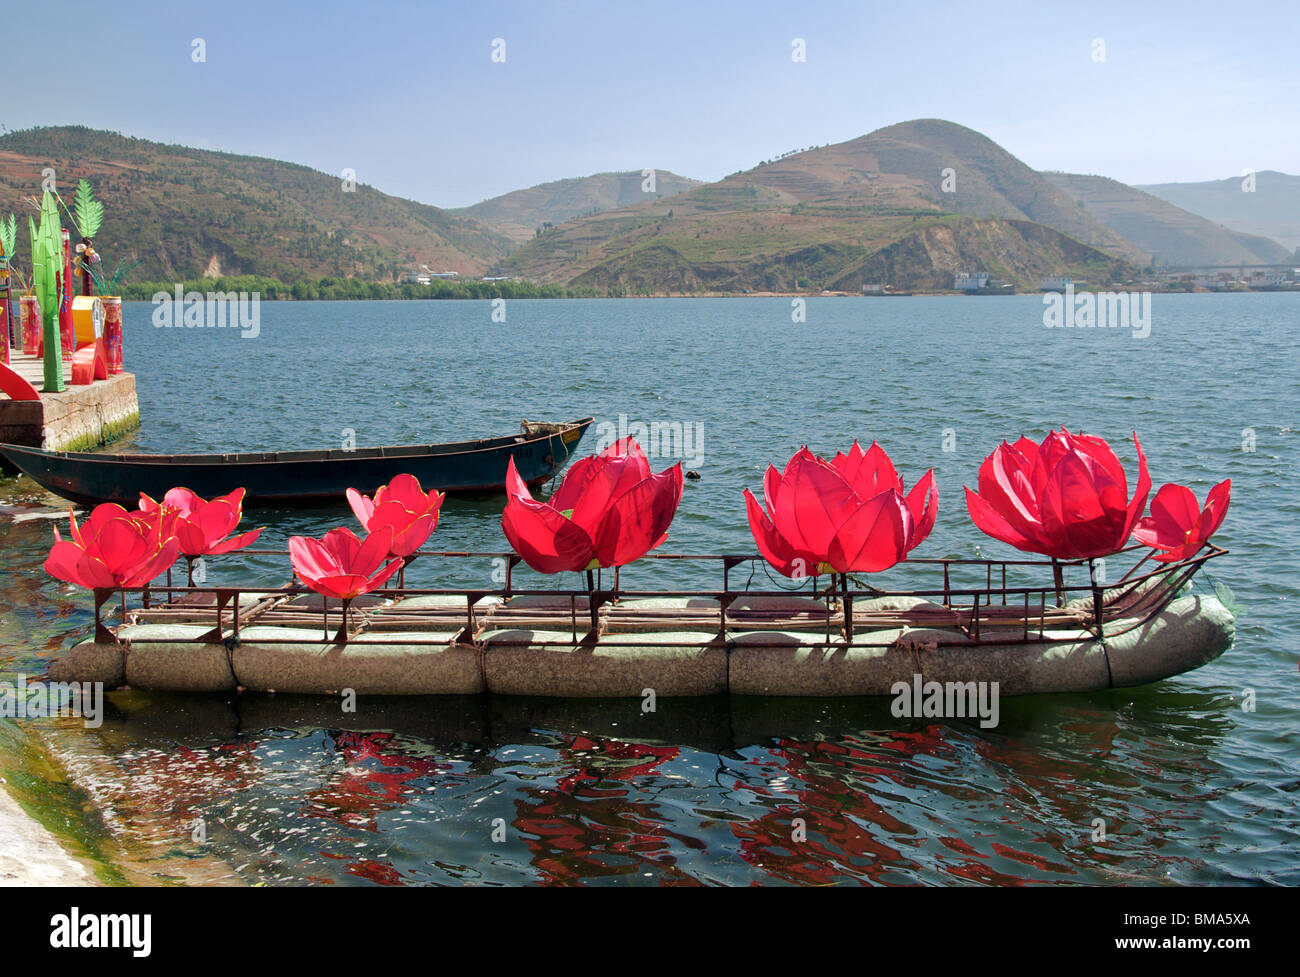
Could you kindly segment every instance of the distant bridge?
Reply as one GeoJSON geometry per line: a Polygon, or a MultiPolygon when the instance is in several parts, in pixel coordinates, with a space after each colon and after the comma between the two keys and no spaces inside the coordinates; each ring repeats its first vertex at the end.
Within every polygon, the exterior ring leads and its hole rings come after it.
{"type": "Polygon", "coordinates": [[[1164,274],[1227,271],[1269,270],[1290,271],[1300,266],[1300,257],[1297,260],[1282,264],[1250,264],[1244,263],[1212,265],[1208,264],[1188,266],[1159,265],[1153,267],[1153,271],[1164,274]]]}

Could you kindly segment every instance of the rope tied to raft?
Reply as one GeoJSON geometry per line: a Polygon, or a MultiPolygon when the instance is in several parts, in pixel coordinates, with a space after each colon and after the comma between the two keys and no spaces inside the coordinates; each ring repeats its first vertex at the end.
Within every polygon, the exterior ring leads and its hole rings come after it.
{"type": "Polygon", "coordinates": [[[564,458],[556,465],[548,485],[548,495],[554,493],[555,485],[556,480],[571,456],[571,449],[568,442],[566,442],[561,434],[561,446],[564,450],[564,458]]]}

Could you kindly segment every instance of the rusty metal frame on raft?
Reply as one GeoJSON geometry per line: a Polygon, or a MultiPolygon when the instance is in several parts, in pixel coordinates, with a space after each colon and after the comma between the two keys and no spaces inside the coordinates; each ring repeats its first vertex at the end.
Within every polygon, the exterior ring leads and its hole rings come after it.
{"type": "MultiPolygon", "coordinates": [[[[854,639],[863,622],[852,613],[853,598],[921,598],[953,614],[941,624],[903,610],[868,623],[888,625],[875,631],[921,626],[957,631],[969,640],[961,648],[992,644],[1045,644],[1083,640],[1079,633],[1048,637],[1049,594],[1059,602],[1049,610],[1061,630],[1066,616],[1093,640],[1103,640],[1142,626],[1167,606],[1208,560],[1228,552],[1210,543],[1194,556],[1138,573],[1154,554],[1149,551],[1114,584],[1099,584],[1094,561],[919,559],[907,561],[911,565],[943,567],[943,589],[886,591],[860,587],[850,590],[847,576],[832,577],[827,587],[806,591],[732,589],[729,572],[743,563],[763,563],[759,555],[648,554],[647,560],[722,561],[723,590],[622,590],[619,569],[614,568],[612,588],[604,588],[599,572],[588,589],[515,589],[512,572],[521,558],[507,552],[421,551],[411,557],[505,559],[505,585],[499,589],[387,588],[366,596],[394,601],[379,610],[399,609],[401,599],[422,596],[464,597],[465,615],[430,613],[424,617],[396,614],[389,621],[407,620],[415,626],[445,622],[442,638],[424,640],[405,636],[398,643],[356,636],[375,633],[370,615],[343,602],[339,629],[330,634],[331,600],[321,599],[322,645],[480,645],[484,630],[526,630],[529,622],[504,620],[492,628],[492,611],[476,616],[476,606],[486,598],[499,597],[508,610],[510,599],[521,597],[567,598],[569,640],[491,638],[495,646],[562,647],[683,647],[683,641],[620,641],[617,634],[601,633],[601,610],[624,601],[645,598],[709,599],[717,602],[717,622],[704,646],[733,643],[727,632],[763,631],[761,616],[737,617],[730,607],[742,597],[798,597],[825,602],[824,641],[802,643],[803,647],[827,649],[890,647],[897,643],[854,639]],[[1007,567],[1052,568],[1053,582],[1047,587],[1007,587],[1007,567]],[[985,568],[985,588],[952,587],[952,568],[985,568]],[[1088,566],[1089,582],[1086,586],[1064,587],[1063,568],[1088,566]],[[1090,619],[1064,606],[1067,593],[1091,597],[1090,619]],[[1019,615],[994,614],[994,607],[1011,608],[1018,603],[1024,608],[1019,615]],[[1124,621],[1122,629],[1106,633],[1107,622],[1124,621]],[[349,613],[361,618],[358,628],[350,627],[349,613]],[[588,601],[581,615],[584,627],[579,627],[579,601],[588,601]],[[1006,628],[1020,628],[1019,639],[1010,636],[1006,628]],[[1000,583],[994,584],[994,567],[1000,568],[1000,583]],[[982,637],[989,627],[997,629],[993,637],[982,637]]],[[[230,649],[239,643],[241,629],[297,598],[315,593],[295,581],[283,588],[172,585],[170,569],[166,586],[95,590],[95,641],[106,643],[223,643],[230,649]],[[215,626],[191,638],[121,638],[102,621],[102,608],[114,594],[119,595],[123,624],[131,613],[177,610],[215,613],[215,626]],[[185,604],[185,595],[212,594],[212,604],[185,604]],[[126,594],[141,593],[142,605],[128,613],[126,594]],[[244,609],[245,594],[261,594],[259,601],[244,609]],[[160,592],[169,598],[162,605],[151,602],[160,592]]],[[[311,644],[311,638],[257,638],[258,644],[311,644]]],[[[664,614],[662,631],[687,614],[685,608],[664,614]]],[[[239,555],[285,555],[287,551],[247,549],[239,555]]],[[[812,620],[789,623],[787,630],[805,630],[812,620]]],[[[753,647],[789,643],[752,641],[753,647]]]]}

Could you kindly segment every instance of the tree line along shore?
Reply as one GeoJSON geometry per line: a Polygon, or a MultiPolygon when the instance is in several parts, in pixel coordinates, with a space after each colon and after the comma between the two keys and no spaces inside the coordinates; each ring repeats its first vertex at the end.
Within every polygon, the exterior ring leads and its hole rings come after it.
{"type": "MultiPolygon", "coordinates": [[[[448,279],[425,284],[414,283],[370,282],[357,278],[325,277],[288,283],[276,278],[253,275],[241,275],[167,282],[126,283],[120,290],[126,301],[151,301],[160,293],[172,297],[179,287],[182,292],[256,293],[264,300],[346,300],[541,299],[669,297],[777,297],[829,295],[858,296],[857,292],[824,290],[815,286],[787,291],[760,290],[664,289],[641,286],[572,287],[521,280],[448,279]]],[[[1185,282],[1171,281],[1155,286],[1148,281],[1136,286],[1118,284],[1077,286],[1076,292],[1116,290],[1135,287],[1154,292],[1190,292],[1195,290],[1185,282]]],[[[914,295],[957,295],[963,293],[947,290],[915,290],[914,295]]],[[[1039,294],[1036,290],[1020,294],[1039,294]]]]}

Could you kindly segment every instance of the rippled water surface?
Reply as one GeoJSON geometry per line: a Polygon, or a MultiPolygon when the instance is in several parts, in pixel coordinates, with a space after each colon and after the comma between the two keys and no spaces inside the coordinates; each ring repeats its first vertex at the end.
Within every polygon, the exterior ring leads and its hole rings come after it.
{"type": "MultiPolygon", "coordinates": [[[[510,301],[506,323],[493,323],[488,302],[264,303],[256,340],[232,330],[154,329],[145,303],[126,307],[126,364],[137,376],[143,425],[133,444],[148,452],[335,446],[448,440],[512,432],[521,417],[699,424],[703,439],[666,550],[699,553],[752,551],[740,492],[804,442],[823,454],[878,438],[909,481],[934,465],[941,493],[939,525],[916,556],[1013,555],[970,525],[960,491],[998,440],[1062,425],[1108,437],[1132,472],[1131,430],[1140,433],[1155,483],[1186,482],[1201,496],[1218,479],[1233,478],[1233,507],[1217,540],[1233,552],[1211,564],[1212,576],[1236,595],[1237,646],[1208,667],[1143,689],[1003,700],[1000,725],[894,719],[887,700],[661,700],[651,715],[636,702],[491,698],[362,701],[354,716],[327,698],[252,695],[225,697],[117,693],[99,730],[68,721],[3,725],[0,750],[50,754],[73,781],[62,814],[89,820],[136,877],[346,884],[553,883],[1300,883],[1296,603],[1299,294],[1156,296],[1149,339],[1114,330],[1045,330],[1039,298],[809,299],[806,323],[792,323],[790,299],[510,301]]],[[[0,482],[0,672],[36,676],[93,621],[89,596],[46,577],[40,568],[61,503],[23,479],[0,482]]],[[[500,500],[448,501],[434,541],[441,550],[501,550],[500,500]]],[[[346,507],[249,512],[268,547],[351,520],[346,507]]],[[[285,561],[248,556],[213,564],[209,579],[282,583],[285,561]]],[[[438,566],[416,563],[407,582],[484,587],[491,565],[438,566]]],[[[679,566],[638,567],[639,581],[690,583],[679,566]]]]}

